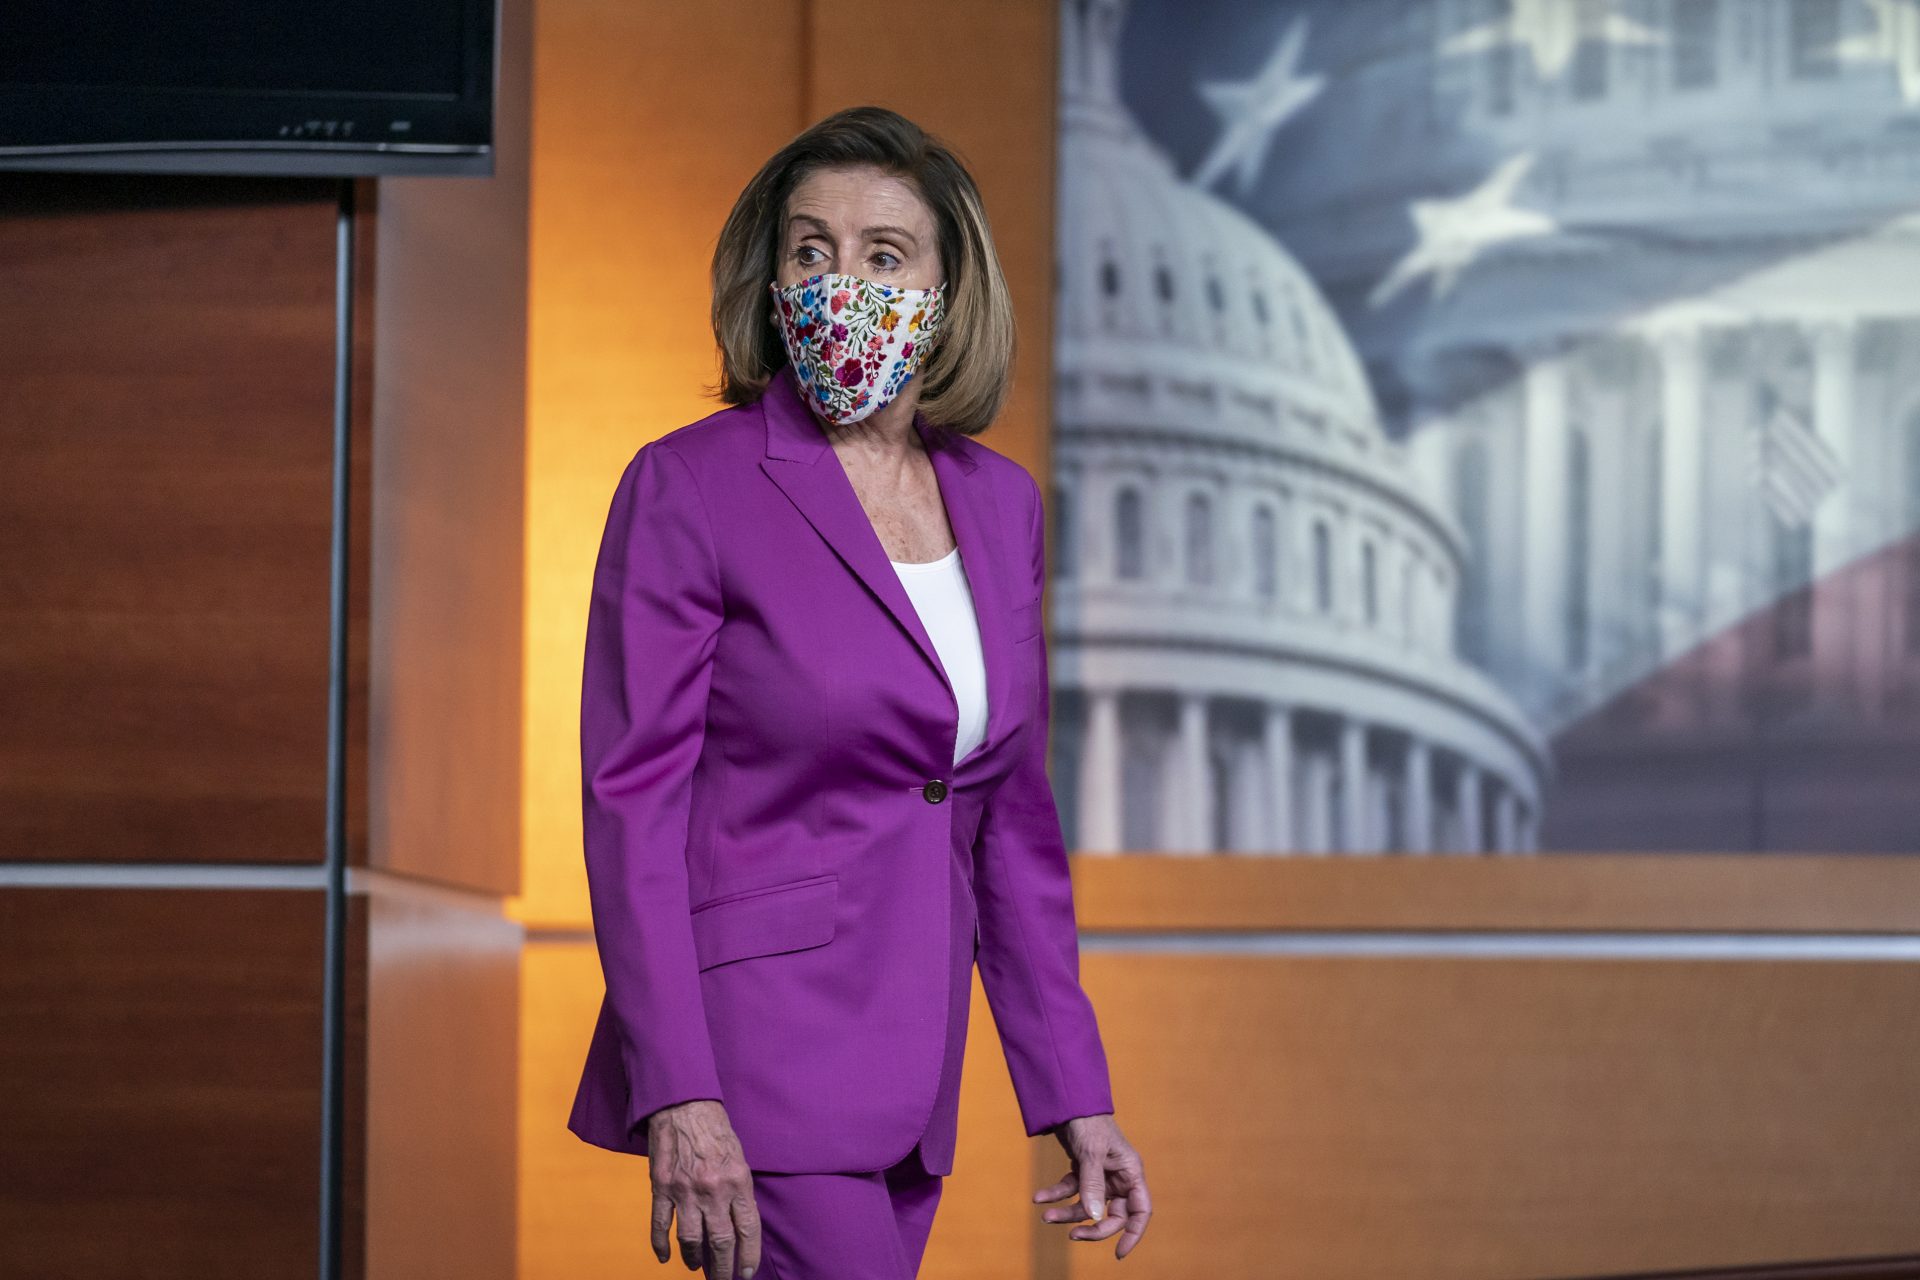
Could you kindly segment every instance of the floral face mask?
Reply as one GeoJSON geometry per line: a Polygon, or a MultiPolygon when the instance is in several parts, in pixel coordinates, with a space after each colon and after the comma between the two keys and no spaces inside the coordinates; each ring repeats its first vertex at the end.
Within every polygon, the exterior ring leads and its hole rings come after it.
{"type": "Polygon", "coordinates": [[[782,289],[777,280],[769,283],[774,299],[772,321],[778,329],[802,391],[816,412],[838,424],[858,422],[892,401],[921,365],[943,315],[943,285],[925,289],[902,289],[849,274],[820,273],[782,289]]]}

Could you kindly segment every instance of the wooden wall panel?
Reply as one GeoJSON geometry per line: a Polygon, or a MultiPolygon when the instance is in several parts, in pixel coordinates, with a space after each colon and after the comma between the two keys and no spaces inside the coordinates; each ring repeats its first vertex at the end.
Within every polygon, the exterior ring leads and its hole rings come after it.
{"type": "MultiPolygon", "coordinates": [[[[314,1275],[319,1252],[328,683],[333,469],[338,181],[16,173],[0,187],[0,588],[0,1110],[0,1276],[314,1275]]],[[[345,754],[347,862],[368,862],[368,801],[379,801],[383,865],[499,893],[517,886],[528,5],[505,7],[495,178],[355,184],[345,754]],[[379,658],[383,703],[370,715],[368,671],[379,658]],[[385,470],[373,491],[375,407],[385,470]],[[369,629],[376,580],[382,628],[369,629]]],[[[355,873],[347,905],[342,1274],[504,1276],[513,1268],[517,930],[487,891],[436,897],[401,876],[355,873]],[[379,898],[378,1039],[369,1039],[368,894],[379,898]],[[367,1127],[368,1085],[381,1106],[379,1128],[367,1127]]]]}
{"type": "MultiPolygon", "coordinates": [[[[1157,1206],[1149,1241],[1124,1264],[1138,1280],[1190,1275],[1199,1256],[1218,1274],[1325,1280],[1403,1276],[1432,1280],[1503,1280],[1920,1252],[1913,1189],[1920,1181],[1910,1102],[1920,1088],[1920,1023],[1902,1013],[1920,999],[1920,969],[1910,963],[1853,961],[1174,956],[1103,953],[1087,957],[1086,976],[1114,1061],[1117,1113],[1150,1162],[1157,1206]]],[[[1071,1245],[1063,1275],[1106,1274],[1111,1252],[1071,1245]]]]}
{"type": "Polygon", "coordinates": [[[8,710],[0,720],[0,856],[10,860],[318,862],[322,855],[332,443],[333,233],[336,187],[327,181],[10,173],[0,196],[0,422],[0,679],[8,710]]]}
{"type": "MultiPolygon", "coordinates": [[[[802,5],[795,0],[728,0],[702,5],[634,6],[576,0],[537,9],[531,244],[526,541],[524,889],[514,908],[521,920],[571,933],[589,920],[582,853],[578,737],[580,670],[588,585],[615,480],[639,445],[718,408],[702,391],[715,375],[707,274],[714,240],[738,192],[759,165],[802,126],[802,5]]],[[[595,952],[574,942],[528,946],[523,978],[520,1131],[520,1273],[523,1277],[609,1275],[649,1270],[647,1162],[590,1148],[565,1128],[604,985],[595,952]]]]}
{"type": "Polygon", "coordinates": [[[1389,854],[1375,857],[1252,856],[1166,857],[1087,855],[1076,858],[1076,903],[1083,928],[1120,930],[1407,929],[1852,932],[1920,933],[1920,858],[1887,855],[1551,854],[1460,857],[1389,854]]]}
{"type": "Polygon", "coordinates": [[[515,1274],[521,928],[499,916],[496,903],[484,895],[427,889],[388,877],[369,896],[368,1011],[364,1050],[368,1141],[365,1151],[365,1274],[369,1280],[415,1280],[438,1276],[472,1280],[510,1280],[515,1274]]]}
{"type": "Polygon", "coordinates": [[[379,218],[371,270],[374,348],[372,537],[378,554],[367,645],[371,652],[371,865],[420,879],[507,896],[520,890],[526,546],[529,157],[532,3],[511,0],[500,7],[502,54],[496,86],[494,174],[487,178],[385,178],[379,183],[379,218]]]}
{"type": "Polygon", "coordinates": [[[954,147],[981,188],[998,251],[1015,301],[1018,342],[1014,394],[983,440],[1027,466],[1044,483],[1049,472],[1048,440],[1052,408],[1052,324],[1056,185],[1057,5],[1026,0],[982,0],[964,5],[922,6],[911,22],[875,23],[871,5],[855,0],[814,0],[809,9],[807,100],[803,125],[844,107],[871,102],[898,110],[954,147]]]}
{"type": "MultiPolygon", "coordinates": [[[[313,1274],[318,1223],[322,897],[312,890],[0,888],[0,1172],[0,1275],[83,1277],[293,1276],[313,1274]]],[[[350,1149],[365,1140],[357,1089],[347,1117],[350,1149]]],[[[364,1004],[349,1005],[350,1046],[363,1046],[364,1004]]],[[[364,914],[352,916],[350,956],[364,955],[364,914]]],[[[365,971],[357,957],[348,967],[357,980],[365,971]]],[[[357,1199],[347,1206],[350,1223],[361,1212],[357,1199]]]]}
{"type": "Polygon", "coordinates": [[[587,598],[595,555],[618,475],[641,444],[719,408],[702,390],[716,375],[708,276],[712,246],[732,203],[753,172],[801,127],[801,5],[794,0],[729,0],[693,5],[635,5],[574,0],[537,10],[532,187],[526,538],[524,887],[517,914],[528,922],[571,926],[589,918],[580,827],[579,698],[587,598]]]}
{"type": "MultiPolygon", "coordinates": [[[[534,941],[522,952],[520,1021],[523,1029],[518,1098],[520,1191],[519,1275],[522,1279],[650,1275],[659,1265],[650,1246],[648,1162],[583,1143],[566,1126],[603,990],[598,957],[590,941],[534,941]]],[[[677,1253],[669,1267],[680,1270],[677,1253]]]]}

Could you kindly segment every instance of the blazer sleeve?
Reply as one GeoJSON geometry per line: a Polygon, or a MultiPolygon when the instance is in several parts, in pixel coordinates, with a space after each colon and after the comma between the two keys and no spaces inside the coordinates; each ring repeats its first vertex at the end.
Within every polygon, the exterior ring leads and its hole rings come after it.
{"type": "Polygon", "coordinates": [[[702,751],[712,666],[724,605],[711,523],[691,470],[680,455],[656,441],[640,448],[614,492],[594,572],[586,628],[581,711],[583,838],[593,927],[613,1020],[620,1034],[630,1095],[625,1119],[632,1134],[660,1107],[703,1097],[723,1101],[704,1011],[691,922],[686,857],[693,773],[702,751]]]}
{"type": "MultiPolygon", "coordinates": [[[[1038,1136],[1070,1118],[1114,1111],[1107,1062],[1092,1006],[1079,981],[1078,929],[1063,834],[1048,773],[1048,733],[1051,704],[1045,631],[1031,643],[1031,660],[1039,664],[1037,722],[1019,762],[987,800],[973,850],[980,939],[976,960],[1028,1136],[1038,1136]]],[[[1044,520],[1039,488],[1025,472],[1029,494],[1026,600],[1039,599],[1045,584],[1044,520]]]]}

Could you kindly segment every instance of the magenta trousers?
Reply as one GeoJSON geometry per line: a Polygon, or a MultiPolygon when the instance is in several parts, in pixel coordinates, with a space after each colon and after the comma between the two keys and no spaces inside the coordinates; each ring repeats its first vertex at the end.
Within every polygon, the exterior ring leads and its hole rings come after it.
{"type": "Polygon", "coordinates": [[[754,1280],[909,1280],[918,1274],[944,1180],[923,1170],[917,1149],[885,1171],[839,1174],[753,1173],[754,1193],[762,1228],[762,1261],[754,1280]]]}
{"type": "MultiPolygon", "coordinates": [[[[751,1171],[762,1231],[762,1261],[754,1280],[913,1280],[922,1262],[944,1179],[927,1171],[920,1157],[921,1141],[898,1162],[885,1170],[847,1173],[778,1173],[751,1171]]],[[[950,1132],[957,1116],[968,1007],[977,943],[968,890],[958,881],[953,885],[953,950],[950,959],[950,997],[946,1050],[928,1131],[950,1132]]]]}

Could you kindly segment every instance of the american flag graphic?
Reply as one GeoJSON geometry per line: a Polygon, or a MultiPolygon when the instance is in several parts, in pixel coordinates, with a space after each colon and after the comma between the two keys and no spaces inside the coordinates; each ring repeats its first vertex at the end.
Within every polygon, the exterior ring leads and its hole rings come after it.
{"type": "Polygon", "coordinates": [[[1770,409],[1758,416],[1749,431],[1751,480],[1759,489],[1765,502],[1784,526],[1797,529],[1810,523],[1817,507],[1837,488],[1841,478],[1841,461],[1809,421],[1808,415],[1763,385],[1763,401],[1771,401],[1770,409]]]}
{"type": "MultiPolygon", "coordinates": [[[[1298,705],[1290,723],[1248,748],[1220,723],[1221,752],[1253,751],[1298,794],[1291,847],[1386,847],[1406,837],[1491,849],[1920,852],[1920,628],[1906,622],[1920,566],[1920,0],[1074,0],[1066,5],[1066,189],[1086,191],[1061,229],[1063,255],[1085,267],[1067,276],[1062,379],[1107,397],[1067,406],[1089,447],[1056,460],[1100,494],[1139,460],[1094,449],[1122,408],[1204,472],[1218,447],[1272,449],[1272,468],[1219,483],[1217,510],[1279,502],[1278,593],[1298,574],[1302,606],[1261,612],[1223,595],[1227,618],[1259,617],[1283,659],[1237,695],[1298,705]],[[1250,444],[1248,423],[1171,411],[1172,397],[1119,404],[1144,360],[1173,388],[1219,382],[1219,401],[1311,405],[1382,458],[1399,451],[1433,504],[1370,480],[1349,492],[1339,466],[1296,467],[1295,414],[1250,444]],[[1396,635],[1356,605],[1337,645],[1363,642],[1379,666],[1365,715],[1346,694],[1314,704],[1321,605],[1370,600],[1381,564],[1420,587],[1427,605],[1396,635]],[[1455,529],[1459,554],[1435,552],[1422,530],[1455,529]],[[1470,704],[1473,732],[1450,718],[1470,704]]],[[[1158,756],[1153,719],[1114,730],[1147,759],[1191,761],[1199,731],[1158,756]]],[[[1213,828],[1247,825],[1228,771],[1213,828]]],[[[1192,791],[1192,765],[1167,766],[1169,795],[1192,791]]]]}

